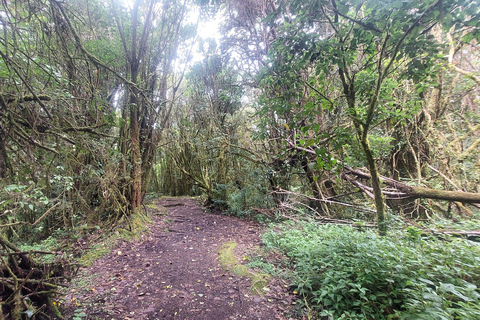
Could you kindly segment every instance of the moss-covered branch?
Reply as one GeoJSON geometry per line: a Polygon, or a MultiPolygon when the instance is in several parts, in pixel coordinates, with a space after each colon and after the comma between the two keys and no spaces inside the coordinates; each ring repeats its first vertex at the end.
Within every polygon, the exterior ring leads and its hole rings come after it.
{"type": "MultiPolygon", "coordinates": [[[[379,178],[387,185],[394,188],[400,192],[404,198],[422,198],[433,199],[466,203],[480,203],[480,193],[476,193],[457,191],[440,190],[417,186],[410,186],[402,182],[382,176],[379,178]]],[[[346,173],[355,175],[355,176],[367,179],[371,179],[371,174],[349,168],[345,168],[346,173]]]]}

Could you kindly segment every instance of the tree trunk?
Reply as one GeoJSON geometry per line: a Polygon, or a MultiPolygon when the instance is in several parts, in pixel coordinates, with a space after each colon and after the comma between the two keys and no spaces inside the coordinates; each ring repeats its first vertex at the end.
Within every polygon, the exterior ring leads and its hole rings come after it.
{"type": "MultiPolygon", "coordinates": [[[[309,165],[310,160],[308,156],[301,158],[301,164],[304,171],[309,182],[311,190],[315,199],[325,199],[320,186],[318,183],[318,177],[314,171],[309,165]]],[[[330,216],[330,213],[328,207],[324,202],[316,200],[311,199],[309,205],[313,208],[318,211],[323,212],[328,216],[330,216]]]]}
{"type": "Polygon", "coordinates": [[[131,136],[131,161],[132,169],[131,173],[132,185],[130,199],[130,201],[133,212],[136,212],[141,206],[142,199],[141,195],[142,179],[142,163],[140,147],[140,134],[138,120],[138,106],[135,104],[131,104],[130,107],[131,116],[130,118],[131,124],[131,128],[130,132],[131,136]]]}
{"type": "Polygon", "coordinates": [[[380,182],[380,179],[375,161],[373,155],[373,154],[367,139],[366,135],[361,138],[361,144],[364,151],[369,169],[371,173],[371,178],[374,197],[375,204],[377,213],[377,220],[379,235],[385,236],[387,231],[387,227],[385,219],[385,205],[380,182]]]}

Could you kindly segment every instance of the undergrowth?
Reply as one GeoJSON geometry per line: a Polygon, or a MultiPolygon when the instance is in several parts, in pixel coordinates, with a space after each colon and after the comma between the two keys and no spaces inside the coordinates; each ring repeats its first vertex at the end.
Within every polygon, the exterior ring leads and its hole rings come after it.
{"type": "Polygon", "coordinates": [[[459,217],[455,217],[455,219],[444,219],[437,217],[427,222],[429,223],[420,223],[420,226],[437,230],[448,230],[469,231],[473,231],[480,230],[480,218],[478,214],[477,214],[470,219],[466,220],[459,217]]]}
{"type": "Polygon", "coordinates": [[[116,245],[120,239],[128,242],[136,240],[143,234],[148,231],[148,225],[152,222],[150,218],[143,214],[136,214],[131,217],[128,229],[120,229],[114,232],[105,234],[94,242],[91,248],[82,254],[78,261],[80,265],[87,267],[110,252],[116,245]]]}
{"type": "Polygon", "coordinates": [[[299,294],[304,297],[305,303],[316,312],[319,318],[326,319],[480,319],[480,248],[478,244],[467,240],[457,238],[439,239],[432,237],[424,237],[418,230],[411,227],[386,237],[379,237],[372,231],[359,231],[351,227],[330,225],[321,226],[313,223],[288,223],[272,227],[264,236],[263,241],[268,249],[282,252],[287,258],[287,262],[282,267],[290,269],[290,277],[299,294]]]}

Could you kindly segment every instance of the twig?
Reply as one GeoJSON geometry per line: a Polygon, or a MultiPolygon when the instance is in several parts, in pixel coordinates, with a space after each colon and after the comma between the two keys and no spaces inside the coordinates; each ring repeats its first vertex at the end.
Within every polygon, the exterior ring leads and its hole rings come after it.
{"type": "Polygon", "coordinates": [[[32,223],[23,222],[23,221],[12,223],[1,225],[0,224],[0,228],[9,227],[17,225],[25,225],[34,226],[40,222],[43,218],[55,208],[62,203],[60,202],[59,202],[50,208],[40,217],[32,224],[32,223]]]}
{"type": "MultiPolygon", "coordinates": [[[[37,280],[37,279],[17,278],[17,280],[23,283],[29,283],[45,285],[45,286],[50,287],[55,289],[59,287],[59,286],[63,287],[68,288],[68,285],[60,284],[54,284],[49,282],[45,282],[43,279],[37,280]]],[[[0,280],[3,281],[11,283],[14,282],[11,278],[1,277],[0,276],[0,280]]]]}
{"type": "Polygon", "coordinates": [[[342,205],[343,206],[355,208],[359,210],[371,213],[376,213],[376,211],[358,206],[350,204],[337,201],[334,201],[326,199],[319,199],[312,197],[310,197],[306,195],[293,192],[279,188],[277,190],[270,193],[283,194],[288,194],[306,198],[310,200],[315,201],[322,202],[330,204],[342,205]]]}
{"type": "Polygon", "coordinates": [[[440,171],[436,169],[432,166],[428,164],[427,163],[427,167],[433,171],[437,173],[441,176],[447,181],[454,187],[459,191],[462,191],[454,182],[441,172],[440,171]]]}
{"type": "Polygon", "coordinates": [[[60,202],[59,202],[47,210],[44,214],[35,221],[31,226],[34,226],[39,222],[51,211],[56,207],[62,203],[60,202]]]}
{"type": "Polygon", "coordinates": [[[27,254],[25,255],[32,254],[43,254],[60,255],[64,253],[62,252],[51,252],[47,251],[31,250],[33,251],[17,252],[9,252],[6,254],[11,255],[18,255],[27,254]]]}

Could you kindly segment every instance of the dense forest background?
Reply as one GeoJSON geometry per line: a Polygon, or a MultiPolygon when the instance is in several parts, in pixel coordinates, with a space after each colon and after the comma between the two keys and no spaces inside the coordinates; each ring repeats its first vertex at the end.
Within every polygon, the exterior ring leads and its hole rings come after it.
{"type": "Polygon", "coordinates": [[[43,250],[34,246],[43,240],[77,236],[92,229],[112,230],[142,223],[146,197],[170,195],[204,196],[206,204],[222,212],[261,221],[308,218],[319,221],[374,226],[383,237],[399,226],[414,226],[421,233],[433,226],[474,234],[480,212],[480,58],[480,7],[478,1],[452,0],[401,1],[395,0],[241,0],[202,1],[186,0],[137,0],[133,2],[90,0],[2,0],[0,10],[0,276],[15,280],[2,282],[13,294],[0,305],[21,317],[19,279],[29,277],[17,273],[34,263],[25,253],[43,250]],[[206,34],[204,21],[218,21],[218,34],[206,34]]]}

